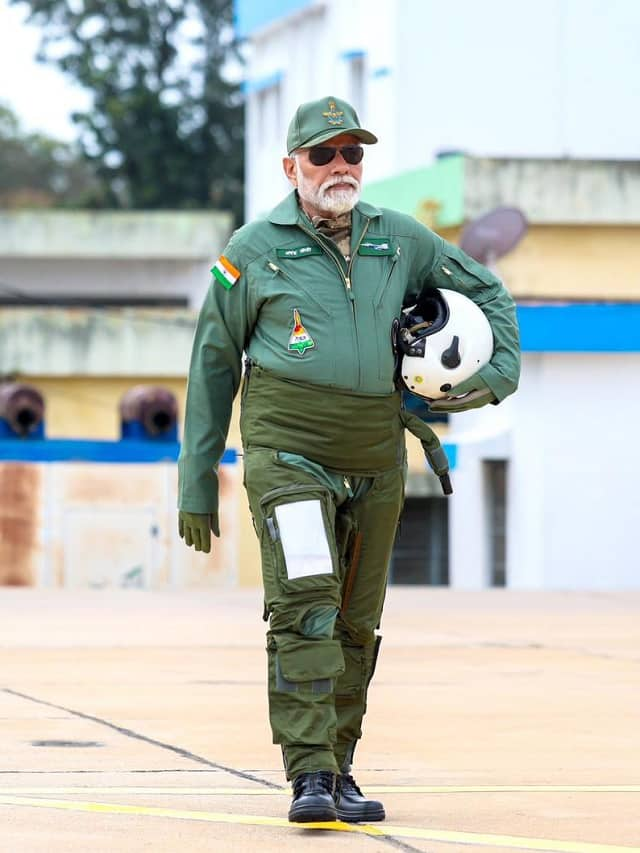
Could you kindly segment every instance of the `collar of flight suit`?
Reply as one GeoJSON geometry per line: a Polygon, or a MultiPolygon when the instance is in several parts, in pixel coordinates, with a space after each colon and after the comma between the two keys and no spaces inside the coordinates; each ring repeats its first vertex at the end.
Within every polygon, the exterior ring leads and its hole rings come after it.
{"type": "MultiPolygon", "coordinates": [[[[301,220],[301,211],[298,203],[296,190],[294,190],[269,213],[267,218],[272,223],[278,225],[297,225],[301,220]]],[[[382,211],[378,208],[370,204],[361,201],[354,207],[354,212],[362,217],[371,219],[382,216],[382,211]]],[[[354,220],[353,227],[357,226],[354,220]]]]}

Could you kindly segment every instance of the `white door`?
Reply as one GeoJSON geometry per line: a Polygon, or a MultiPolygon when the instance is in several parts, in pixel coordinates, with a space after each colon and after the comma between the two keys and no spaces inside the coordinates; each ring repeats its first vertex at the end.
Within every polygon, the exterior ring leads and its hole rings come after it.
{"type": "Polygon", "coordinates": [[[64,586],[71,588],[148,588],[151,584],[153,565],[154,533],[157,529],[153,511],[149,509],[120,509],[95,507],[90,509],[75,509],[66,511],[64,519],[64,586]]]}

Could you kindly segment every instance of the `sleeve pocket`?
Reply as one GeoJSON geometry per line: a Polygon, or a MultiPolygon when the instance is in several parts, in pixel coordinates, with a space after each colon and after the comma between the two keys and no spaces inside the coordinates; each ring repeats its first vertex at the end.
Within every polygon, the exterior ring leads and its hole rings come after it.
{"type": "Polygon", "coordinates": [[[435,280],[436,286],[455,290],[465,295],[470,296],[476,304],[481,305],[495,296],[496,290],[501,288],[501,282],[491,271],[455,246],[447,244],[437,262],[432,275],[435,280]]]}

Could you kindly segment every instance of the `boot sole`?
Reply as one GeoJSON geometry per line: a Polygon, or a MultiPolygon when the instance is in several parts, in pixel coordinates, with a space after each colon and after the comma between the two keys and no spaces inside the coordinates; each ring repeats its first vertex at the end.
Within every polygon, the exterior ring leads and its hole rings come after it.
{"type": "Polygon", "coordinates": [[[378,809],[369,809],[368,811],[364,809],[360,812],[350,811],[343,811],[337,808],[337,818],[343,822],[350,823],[364,822],[362,823],[376,822],[385,820],[386,816],[384,808],[378,809]]]}
{"type": "Polygon", "coordinates": [[[289,810],[288,821],[295,823],[324,822],[334,822],[338,819],[336,810],[328,807],[323,808],[316,806],[301,806],[301,807],[289,810]]]}

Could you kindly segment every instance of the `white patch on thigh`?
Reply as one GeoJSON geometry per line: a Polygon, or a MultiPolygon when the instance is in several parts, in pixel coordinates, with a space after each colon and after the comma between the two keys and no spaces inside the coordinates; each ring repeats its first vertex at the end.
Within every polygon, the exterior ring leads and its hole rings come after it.
{"type": "Polygon", "coordinates": [[[332,560],[323,517],[320,500],[307,500],[280,505],[275,508],[275,512],[286,564],[287,575],[290,580],[314,575],[333,574],[332,560]]]}

